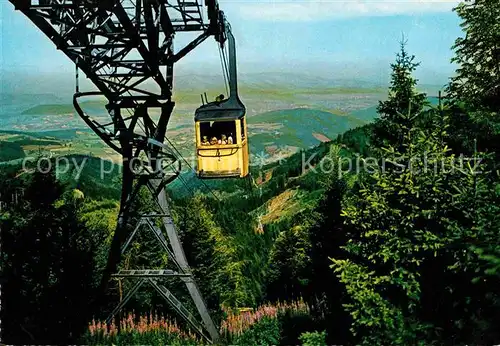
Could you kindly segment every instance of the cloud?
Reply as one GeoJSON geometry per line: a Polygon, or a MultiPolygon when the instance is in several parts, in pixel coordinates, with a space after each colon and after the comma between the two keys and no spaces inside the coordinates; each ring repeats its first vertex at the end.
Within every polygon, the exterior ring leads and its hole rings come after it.
{"type": "Polygon", "coordinates": [[[271,21],[314,21],[341,18],[347,18],[373,16],[382,16],[446,12],[450,11],[460,2],[456,0],[353,0],[349,1],[345,0],[304,0],[300,1],[294,0],[222,0],[221,3],[229,5],[236,5],[240,13],[243,17],[256,20],[271,21]]]}

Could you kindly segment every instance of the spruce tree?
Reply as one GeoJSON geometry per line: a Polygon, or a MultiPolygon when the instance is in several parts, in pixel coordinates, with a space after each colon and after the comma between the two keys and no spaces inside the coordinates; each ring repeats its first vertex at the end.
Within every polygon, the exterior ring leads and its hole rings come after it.
{"type": "MultiPolygon", "coordinates": [[[[498,341],[499,335],[494,326],[498,324],[500,301],[497,288],[500,283],[498,238],[500,185],[491,184],[491,175],[499,173],[488,172],[488,165],[477,166],[479,161],[462,161],[448,149],[446,141],[449,137],[449,114],[441,104],[437,109],[430,109],[432,119],[442,118],[442,126],[426,126],[415,120],[421,118],[423,114],[400,113],[403,135],[401,142],[383,148],[385,162],[374,172],[360,177],[359,189],[355,189],[343,205],[347,243],[343,246],[344,254],[334,257],[332,267],[346,288],[348,298],[344,306],[353,319],[351,331],[358,337],[361,344],[427,344],[434,342],[443,343],[493,343],[498,341]]],[[[473,158],[486,157],[477,152],[473,158]]]]}
{"type": "Polygon", "coordinates": [[[357,191],[345,201],[343,209],[348,241],[344,247],[345,255],[333,259],[333,267],[341,282],[345,284],[349,298],[345,306],[353,318],[352,331],[362,344],[427,344],[426,337],[431,325],[419,319],[418,314],[421,290],[420,283],[420,267],[424,262],[433,258],[451,242],[447,214],[453,207],[452,185],[461,179],[460,173],[451,169],[455,159],[440,141],[440,130],[424,131],[414,125],[412,119],[419,115],[408,112],[399,115],[405,125],[401,125],[403,136],[401,143],[385,148],[385,161],[374,173],[365,175],[357,191]]]}
{"type": "Polygon", "coordinates": [[[469,180],[461,186],[457,186],[463,211],[467,214],[470,221],[468,237],[454,247],[465,249],[452,268],[463,275],[461,293],[467,296],[467,303],[459,305],[462,309],[462,313],[453,311],[454,316],[460,316],[460,333],[464,336],[476,335],[482,341],[488,343],[498,342],[500,335],[493,326],[498,325],[500,313],[500,298],[497,287],[500,283],[500,195],[500,176],[499,172],[500,152],[500,5],[497,0],[468,0],[459,4],[455,9],[462,21],[461,25],[464,35],[456,40],[454,45],[455,55],[452,61],[458,64],[458,68],[448,87],[452,109],[450,135],[469,156],[482,157],[482,171],[480,175],[473,175],[468,171],[469,180]],[[465,285],[471,288],[466,291],[465,285]]]}
{"type": "Polygon", "coordinates": [[[453,134],[464,143],[457,148],[470,154],[473,150],[473,144],[476,139],[478,151],[496,152],[494,158],[497,163],[491,166],[497,166],[500,159],[500,5],[497,0],[485,0],[471,1],[461,2],[455,10],[462,20],[461,26],[464,32],[464,36],[457,39],[453,47],[456,56],[451,60],[459,66],[447,89],[454,112],[451,122],[453,134]]]}
{"type": "Polygon", "coordinates": [[[496,116],[497,122],[500,110],[500,5],[497,0],[468,0],[460,3],[455,10],[462,20],[461,27],[465,33],[465,37],[460,37],[454,43],[455,57],[451,60],[459,65],[456,74],[449,86],[449,91],[454,98],[465,102],[474,109],[494,113],[489,115],[496,116]]]}
{"type": "Polygon", "coordinates": [[[381,147],[385,145],[394,145],[401,142],[404,134],[403,126],[409,127],[411,122],[416,120],[406,118],[401,114],[406,114],[409,108],[411,107],[413,114],[419,114],[425,105],[426,95],[416,91],[417,79],[413,78],[413,73],[419,65],[415,60],[415,56],[408,53],[406,49],[407,41],[403,38],[400,43],[400,50],[397,54],[395,62],[391,64],[392,71],[388,99],[385,101],[380,101],[377,110],[380,117],[376,122],[372,138],[372,142],[375,147],[381,147]]]}

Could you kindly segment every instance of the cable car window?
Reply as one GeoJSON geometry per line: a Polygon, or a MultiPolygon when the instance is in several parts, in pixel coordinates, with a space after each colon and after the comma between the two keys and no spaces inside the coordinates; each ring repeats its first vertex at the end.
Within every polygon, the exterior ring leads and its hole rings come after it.
{"type": "Polygon", "coordinates": [[[229,121],[220,121],[204,122],[200,122],[200,141],[201,145],[217,145],[232,144],[236,144],[235,138],[236,132],[236,124],[234,120],[229,121]]]}

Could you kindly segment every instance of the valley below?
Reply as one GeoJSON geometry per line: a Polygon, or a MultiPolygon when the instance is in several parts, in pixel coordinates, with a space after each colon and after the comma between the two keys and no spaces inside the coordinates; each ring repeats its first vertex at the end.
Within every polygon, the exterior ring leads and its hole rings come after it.
{"type": "MultiPolygon", "coordinates": [[[[385,89],[370,87],[306,87],[294,88],[266,83],[262,85],[251,84],[241,88],[240,97],[246,106],[247,110],[252,161],[257,157],[264,163],[272,162],[304,149],[329,141],[349,129],[372,121],[376,116],[376,106],[378,101],[386,97],[385,89]]],[[[112,150],[108,148],[89,130],[73,108],[70,97],[47,94],[18,94],[0,94],[0,142],[18,143],[26,156],[41,151],[48,151],[58,155],[77,154],[91,155],[119,163],[121,158],[112,150]]],[[[194,152],[194,125],[193,116],[195,109],[199,107],[201,90],[185,88],[176,92],[173,98],[176,104],[168,129],[167,134],[174,145],[184,157],[191,158],[194,152]]],[[[106,100],[101,97],[81,101],[82,108],[89,116],[102,123],[110,122],[110,118],[105,109],[106,100]]],[[[214,88],[207,86],[209,100],[220,92],[214,88]]],[[[153,112],[152,117],[156,120],[160,115],[153,112]]]]}

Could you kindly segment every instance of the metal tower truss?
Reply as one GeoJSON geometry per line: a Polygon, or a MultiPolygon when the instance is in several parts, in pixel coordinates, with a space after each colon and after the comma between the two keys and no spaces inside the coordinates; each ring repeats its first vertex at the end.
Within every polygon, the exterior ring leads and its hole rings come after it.
{"type": "Polygon", "coordinates": [[[95,303],[95,309],[99,309],[112,276],[138,280],[132,290],[113,312],[111,318],[119,311],[137,289],[145,283],[154,287],[197,332],[205,337],[204,328],[214,343],[219,336],[192,275],[174,224],[171,218],[165,187],[180,174],[180,160],[164,142],[168,122],[174,107],[172,96],[174,64],[212,34],[222,47],[226,39],[224,16],[216,0],[206,0],[204,5],[197,0],[10,0],[14,6],[31,20],[77,67],[77,88],[73,101],[76,111],[89,127],[108,145],[123,157],[123,184],[119,218],[101,283],[101,293],[95,303]],[[146,227],[152,231],[176,269],[123,271],[116,272],[121,258],[121,252],[125,250],[140,227],[146,227]],[[159,209],[157,214],[143,215],[133,233],[128,234],[132,202],[141,186],[147,186],[159,209]],[[202,324],[180,303],[164,285],[162,281],[165,277],[178,277],[186,286],[201,318],[202,324]],[[106,98],[109,120],[93,119],[80,107],[79,99],[88,96],[100,96],[106,98]],[[174,52],[174,37],[178,32],[199,32],[193,41],[174,52]],[[82,71],[100,91],[79,92],[78,83],[78,70],[82,71]],[[157,228],[157,220],[161,220],[162,228],[157,228]]]}
{"type": "MultiPolygon", "coordinates": [[[[163,182],[159,179],[148,179],[146,184],[152,195],[156,195],[158,212],[141,215],[134,229],[121,248],[121,254],[125,252],[138,232],[146,230],[151,233],[168,256],[168,260],[176,269],[120,270],[111,276],[118,278],[125,278],[136,280],[135,284],[109,316],[106,322],[110,323],[113,318],[125,305],[145,282],[154,288],[190,326],[192,329],[207,340],[217,339],[218,335],[217,330],[207,311],[206,307],[187,262],[172,219],[170,213],[164,189],[160,187],[163,182]],[[197,308],[200,313],[203,323],[199,322],[196,318],[171,292],[163,280],[167,278],[179,278],[185,285],[197,308]],[[166,230],[167,239],[163,230],[166,230]],[[157,225],[162,223],[163,227],[157,225]],[[204,330],[208,331],[208,336],[204,330]]],[[[135,191],[142,185],[138,184],[135,191]]]]}

